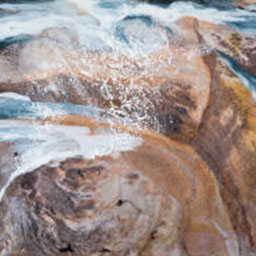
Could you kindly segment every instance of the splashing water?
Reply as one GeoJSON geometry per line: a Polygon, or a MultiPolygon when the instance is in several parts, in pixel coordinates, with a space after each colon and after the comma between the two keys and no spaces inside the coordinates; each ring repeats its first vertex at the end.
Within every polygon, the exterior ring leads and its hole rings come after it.
{"type": "MultiPolygon", "coordinates": [[[[197,18],[215,23],[229,23],[240,24],[241,28],[243,23],[251,23],[245,28],[252,33],[255,33],[254,25],[256,19],[255,14],[245,10],[239,10],[235,9],[227,10],[219,10],[215,8],[205,8],[199,5],[187,2],[182,2],[174,3],[166,8],[140,3],[121,1],[99,1],[90,0],[86,1],[80,0],[58,0],[53,2],[45,2],[29,4],[1,4],[1,8],[4,8],[15,11],[20,11],[15,15],[15,19],[11,16],[5,16],[1,18],[1,31],[0,40],[25,34],[34,35],[38,34],[43,30],[50,27],[69,27],[77,31],[81,40],[90,38],[93,44],[110,44],[110,46],[117,46],[113,36],[116,24],[125,17],[130,16],[150,16],[155,20],[160,21],[167,25],[185,16],[192,16],[197,18]],[[250,31],[250,25],[252,30],[250,31]]],[[[144,36],[150,36],[145,33],[144,36]]]]}

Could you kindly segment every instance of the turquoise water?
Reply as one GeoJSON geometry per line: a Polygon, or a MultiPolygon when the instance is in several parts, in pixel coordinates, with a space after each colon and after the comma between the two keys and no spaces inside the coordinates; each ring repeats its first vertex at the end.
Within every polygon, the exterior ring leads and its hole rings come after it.
{"type": "Polygon", "coordinates": [[[0,94],[0,119],[17,118],[21,117],[24,118],[35,118],[39,120],[55,115],[63,115],[61,116],[70,115],[77,115],[85,117],[92,117],[96,118],[101,116],[100,115],[104,112],[97,108],[92,106],[88,106],[78,105],[67,103],[62,103],[33,102],[31,101],[12,98],[5,97],[4,94],[0,94]]]}

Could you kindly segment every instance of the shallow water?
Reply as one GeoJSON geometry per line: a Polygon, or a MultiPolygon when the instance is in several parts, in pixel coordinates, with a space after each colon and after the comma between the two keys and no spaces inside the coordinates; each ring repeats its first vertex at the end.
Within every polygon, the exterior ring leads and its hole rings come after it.
{"type": "Polygon", "coordinates": [[[231,70],[238,76],[243,84],[244,85],[250,90],[254,98],[255,100],[256,98],[256,77],[251,74],[239,65],[236,60],[233,59],[233,58],[222,52],[219,52],[222,57],[225,61],[231,70]]]}

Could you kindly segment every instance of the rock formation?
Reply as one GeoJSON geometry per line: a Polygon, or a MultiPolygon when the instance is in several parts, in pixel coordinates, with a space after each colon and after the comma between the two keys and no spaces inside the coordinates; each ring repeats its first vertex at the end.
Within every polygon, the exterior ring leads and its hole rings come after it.
{"type": "MultiPolygon", "coordinates": [[[[237,253],[237,244],[236,237],[225,206],[222,201],[215,177],[206,164],[194,150],[189,146],[170,140],[163,136],[148,131],[140,135],[144,143],[134,149],[121,153],[117,156],[110,155],[88,159],[75,157],[60,161],[55,160],[38,168],[31,173],[27,173],[16,178],[7,189],[1,203],[1,229],[5,232],[1,233],[2,254],[19,255],[76,255],[171,255],[196,255],[211,251],[212,255],[228,255],[229,251],[237,253]],[[209,198],[216,203],[208,203],[209,198]]],[[[84,127],[90,127],[92,134],[97,133],[102,124],[75,117],[61,117],[49,122],[70,125],[78,124],[84,127]]],[[[126,129],[119,126],[119,131],[126,129]]]]}
{"type": "MultiPolygon", "coordinates": [[[[250,53],[241,47],[232,49],[232,44],[246,45],[247,40],[225,27],[218,27],[187,16],[171,26],[173,35],[161,49],[136,58],[122,54],[114,54],[113,50],[84,52],[75,34],[71,31],[55,29],[46,30],[33,40],[21,45],[11,47],[1,52],[0,67],[5,71],[0,78],[0,92],[12,91],[29,97],[35,101],[69,102],[95,105],[105,110],[105,118],[111,118],[112,124],[76,116],[54,116],[45,120],[14,120],[18,122],[34,122],[38,125],[51,124],[86,127],[90,130],[88,137],[100,134],[110,135],[120,131],[141,139],[142,143],[134,148],[128,148],[117,154],[98,155],[89,159],[78,154],[64,159],[54,159],[38,166],[35,170],[18,176],[11,181],[3,196],[0,207],[0,256],[80,255],[85,256],[99,255],[128,256],[252,256],[256,254],[255,186],[256,128],[256,105],[250,93],[215,49],[229,54],[254,75],[254,53],[250,53]],[[233,40],[226,44],[222,40],[233,36],[233,40]]],[[[20,141],[0,145],[0,149],[5,147],[15,156],[15,145],[20,141]]]]}
{"type": "Polygon", "coordinates": [[[233,5],[240,7],[246,7],[251,5],[255,5],[256,4],[255,0],[244,0],[246,1],[241,1],[237,2],[239,1],[233,3],[233,5]]]}

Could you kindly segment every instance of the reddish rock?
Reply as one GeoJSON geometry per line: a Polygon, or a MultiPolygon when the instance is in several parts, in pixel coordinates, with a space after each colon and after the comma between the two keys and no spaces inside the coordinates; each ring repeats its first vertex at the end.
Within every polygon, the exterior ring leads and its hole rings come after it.
{"type": "Polygon", "coordinates": [[[59,163],[58,168],[50,165],[43,166],[32,173],[19,177],[8,189],[6,198],[8,205],[3,201],[1,209],[6,209],[3,214],[5,221],[2,225],[6,233],[1,235],[6,246],[1,255],[5,252],[9,255],[15,255],[15,252],[23,252],[18,255],[61,255],[65,254],[72,255],[137,255],[140,251],[142,254],[145,246],[149,252],[147,255],[169,255],[174,251],[182,255],[182,249],[179,242],[181,238],[178,233],[182,225],[182,216],[179,204],[173,199],[164,194],[151,182],[143,177],[138,171],[131,169],[124,170],[120,169],[122,162],[117,163],[113,160],[104,157],[93,161],[89,161],[77,158],[71,158],[59,163]],[[8,228],[11,220],[17,222],[15,230],[8,228]]]}

